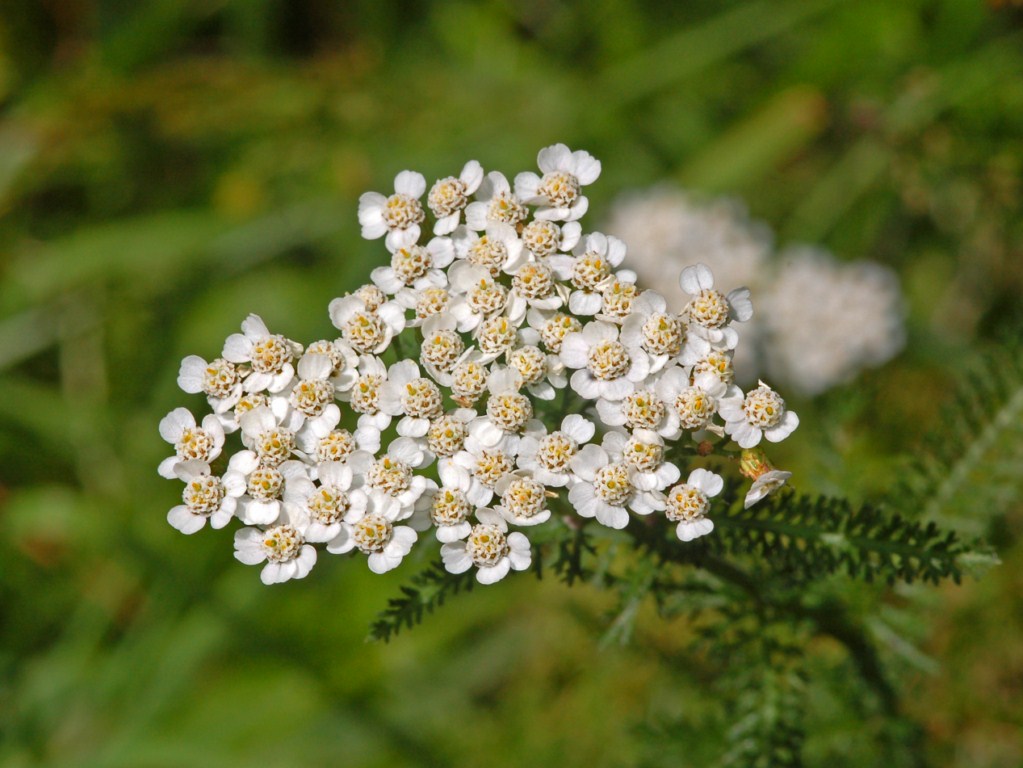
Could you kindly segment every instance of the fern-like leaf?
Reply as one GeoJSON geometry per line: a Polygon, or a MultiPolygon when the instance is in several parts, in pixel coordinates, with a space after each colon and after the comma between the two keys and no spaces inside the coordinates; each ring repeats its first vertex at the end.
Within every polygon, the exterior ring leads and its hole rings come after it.
{"type": "Polygon", "coordinates": [[[801,754],[804,737],[803,718],[806,683],[800,668],[785,664],[777,666],[753,667],[744,677],[734,702],[733,723],[727,736],[730,747],[721,762],[722,768],[797,768],[803,764],[801,754]]]}
{"type": "Polygon", "coordinates": [[[447,597],[465,591],[471,591],[475,583],[472,571],[460,574],[452,574],[446,571],[441,563],[433,563],[411,579],[408,585],[400,587],[401,596],[389,600],[387,608],[380,613],[370,630],[370,639],[388,641],[400,632],[402,628],[410,628],[422,622],[425,614],[430,614],[438,607],[443,605],[447,597]]]}
{"type": "Polygon", "coordinates": [[[958,558],[971,551],[952,531],[943,531],[934,522],[922,523],[870,506],[855,508],[846,500],[823,497],[800,496],[780,499],[747,510],[741,509],[715,518],[720,534],[710,544],[730,553],[753,554],[777,571],[801,581],[817,578],[842,571],[851,577],[871,581],[879,579],[889,582],[921,580],[934,583],[949,577],[958,582],[963,574],[958,558]]]}
{"type": "Polygon", "coordinates": [[[1013,348],[979,359],[963,377],[950,404],[942,409],[942,421],[917,451],[892,500],[899,511],[954,528],[969,536],[983,535],[991,519],[1005,511],[1023,489],[1023,473],[1019,470],[1023,459],[1023,350],[1013,348]]]}
{"type": "Polygon", "coordinates": [[[747,510],[738,502],[735,482],[728,483],[721,503],[727,510],[714,513],[715,532],[683,547],[657,529],[637,526],[632,530],[639,544],[654,552],[665,562],[704,564],[707,555],[749,559],[759,575],[775,574],[790,582],[802,583],[840,572],[868,581],[911,582],[918,580],[935,583],[947,578],[960,582],[967,563],[986,554],[966,544],[952,531],[942,530],[937,524],[910,519],[869,505],[855,508],[846,500],[824,497],[777,495],[747,510]]]}

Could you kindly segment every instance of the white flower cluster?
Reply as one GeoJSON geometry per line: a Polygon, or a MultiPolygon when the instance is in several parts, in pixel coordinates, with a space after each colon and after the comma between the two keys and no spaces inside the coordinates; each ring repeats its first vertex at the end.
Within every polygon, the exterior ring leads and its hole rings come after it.
{"type": "Polygon", "coordinates": [[[557,144],[538,153],[539,173],[485,174],[477,161],[428,188],[421,173],[398,173],[393,194],[366,193],[360,200],[359,218],[364,238],[384,238],[391,262],[372,271],[372,282],[330,303],[329,316],[339,335],[304,347],[272,331],[252,314],[211,362],[192,355],[182,361],[178,382],[184,392],[205,394],[213,412],[200,422],[182,407],[165,416],[159,430],[175,453],[160,464],[160,475],[184,481],[183,500],[168,513],[169,523],[184,533],[225,526],[235,516],[245,525],[235,535],[236,558],[247,564],[262,564],[265,584],[304,577],[316,563],[318,546],[335,555],[359,550],[377,574],[396,568],[424,531],[433,530],[446,568],[456,574],[475,568],[480,583],[492,583],[531,564],[531,544],[523,531],[551,519],[553,499],[568,503],[577,515],[612,528],[624,528],[632,515],[664,514],[683,542],[711,532],[710,501],[723,487],[722,477],[700,467],[682,477],[680,441],[684,435],[704,442],[729,437],[743,450],[743,474],[756,480],[746,499],[750,505],[788,479],[754,449],[762,440],[781,441],[797,427],[798,418],[766,383],[743,393],[733,382],[732,357],[740,339],[734,325],[749,320],[753,311],[748,288],[722,293],[706,265],[683,268],[678,284],[687,297],[683,306],[671,307],[661,293],[636,288],[634,272],[621,268],[627,248],[621,240],[598,233],[583,234],[578,220],[588,208],[584,188],[599,178],[601,163],[585,152],[557,144]],[[218,462],[230,433],[240,434],[241,450],[218,462]],[[424,236],[424,196],[433,220],[433,236],[424,236]]]}
{"type": "Polygon", "coordinates": [[[765,357],[767,373],[804,393],[816,394],[851,380],[865,367],[877,366],[891,359],[904,346],[906,338],[903,301],[897,277],[891,269],[871,261],[839,262],[828,252],[818,248],[800,246],[787,248],[779,254],[776,276],[763,290],[763,340],[769,352],[765,357]]]}
{"type": "MultiPolygon", "coordinates": [[[[808,395],[818,394],[850,380],[864,368],[882,364],[892,358],[905,344],[903,301],[895,272],[883,265],[866,261],[844,263],[820,248],[797,246],[774,252],[771,231],[761,223],[752,221],[741,204],[726,198],[697,203],[688,193],[671,186],[661,185],[639,193],[626,194],[615,203],[607,227],[630,243],[630,262],[637,271],[640,285],[669,286],[680,267],[698,260],[708,265],[722,283],[747,285],[756,291],[762,311],[743,330],[743,343],[734,359],[738,381],[753,381],[765,373],[789,389],[808,395]]],[[[667,298],[681,300],[668,289],[667,298]]]]}

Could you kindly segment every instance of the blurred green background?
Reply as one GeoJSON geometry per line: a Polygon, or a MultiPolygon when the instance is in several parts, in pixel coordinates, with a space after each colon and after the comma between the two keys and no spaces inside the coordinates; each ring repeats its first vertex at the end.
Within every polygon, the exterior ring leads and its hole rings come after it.
{"type": "MultiPolygon", "coordinates": [[[[260,313],[274,330],[307,342],[330,333],[327,301],[360,283],[386,255],[381,243],[359,239],[356,198],[364,190],[388,190],[395,172],[412,167],[431,180],[457,172],[468,158],[510,175],[533,168],[537,149],[560,140],[604,161],[585,224],[592,230],[616,193],[668,178],[706,194],[736,194],[785,241],[817,242],[844,258],[870,258],[897,269],[907,296],[909,344],[897,360],[815,400],[795,402],[804,424],[779,455],[801,490],[880,500],[900,474],[899,458],[937,425],[959,374],[978,353],[1017,339],[1023,326],[1023,228],[1020,181],[1023,152],[1023,13],[1011,4],[967,0],[822,0],[558,3],[547,0],[444,2],[292,0],[4,0],[0,10],[0,766],[497,766],[710,765],[723,750],[728,724],[713,690],[715,663],[687,653],[687,621],[663,621],[644,605],[630,644],[603,643],[614,601],[583,584],[573,589],[522,575],[465,597],[387,645],[365,643],[368,624],[416,566],[376,578],[360,562],[323,558],[308,579],[269,589],[232,557],[231,530],[182,537],[164,521],[180,490],[155,474],[166,449],[155,427],[168,409],[201,403],[175,389],[178,361],[189,353],[212,357],[249,311],[260,313]]],[[[873,631],[898,671],[905,713],[928,735],[922,762],[967,767],[1023,765],[1023,510],[1016,496],[994,514],[962,523],[965,531],[989,534],[1005,563],[978,582],[899,592],[850,588],[850,602],[883,597],[873,631]],[[913,601],[911,627],[884,616],[913,601]]],[[[856,674],[840,645],[814,645],[806,754],[810,765],[865,766],[898,754],[898,734],[856,693],[856,674]]]]}

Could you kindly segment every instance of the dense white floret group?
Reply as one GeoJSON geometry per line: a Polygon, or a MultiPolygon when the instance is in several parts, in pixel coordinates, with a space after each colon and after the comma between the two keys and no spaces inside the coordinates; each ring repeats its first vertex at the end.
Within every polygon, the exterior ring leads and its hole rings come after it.
{"type": "Polygon", "coordinates": [[[844,262],[820,247],[790,246],[776,250],[768,227],[750,219],[742,205],[731,199],[700,201],[676,187],[662,185],[622,196],[613,204],[607,229],[629,242],[629,258],[641,285],[658,286],[670,301],[684,301],[684,291],[673,288],[676,275],[683,266],[699,261],[707,265],[724,285],[748,285],[758,296],[758,315],[743,327],[743,344],[736,351],[733,362],[740,382],[753,382],[766,374],[790,391],[813,396],[850,381],[864,368],[880,365],[894,357],[905,344],[904,303],[895,271],[871,261],[844,262]]]}
{"type": "MultiPolygon", "coordinates": [[[[390,264],[372,270],[370,283],[329,303],[329,316],[338,336],[303,346],[269,330],[260,317],[251,314],[214,359],[184,358],[178,381],[184,392],[205,394],[212,412],[200,420],[178,407],[160,423],[160,434],[175,450],[158,468],[162,476],[184,482],[183,502],[168,513],[170,525],[187,534],[241,520],[234,544],[240,562],[263,565],[265,584],[304,577],[316,563],[318,549],[334,555],[359,551],[377,574],[396,568],[428,530],[439,540],[443,565],[454,574],[474,569],[480,583],[491,583],[532,564],[528,529],[556,522],[625,528],[633,516],[664,515],[685,542],[712,532],[711,499],[723,489],[721,476],[687,463],[720,447],[735,454],[786,438],[799,423],[780,395],[763,383],[745,394],[734,382],[732,359],[740,340],[736,326],[753,316],[749,289],[720,290],[705,264],[689,265],[676,278],[687,300],[676,307],[658,292],[636,288],[636,274],[624,267],[626,243],[600,233],[583,234],[578,220],[589,206],[583,190],[600,176],[600,161],[559,144],[539,152],[539,173],[521,173],[512,181],[473,162],[429,188],[423,175],[405,170],[396,177],[393,194],[365,193],[359,204],[363,237],[384,240],[390,264]],[[240,443],[232,454],[226,440],[240,443]]],[[[788,478],[762,458],[741,468],[756,483],[746,503],[757,501],[788,478]]]]}

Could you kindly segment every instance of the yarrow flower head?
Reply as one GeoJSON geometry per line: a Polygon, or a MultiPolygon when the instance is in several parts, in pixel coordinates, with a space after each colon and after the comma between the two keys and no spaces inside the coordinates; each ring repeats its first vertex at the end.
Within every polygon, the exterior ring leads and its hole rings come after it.
{"type": "Polygon", "coordinates": [[[475,566],[477,580],[482,584],[491,584],[502,579],[511,570],[524,570],[529,567],[532,557],[529,543],[524,534],[517,532],[509,533],[506,519],[492,509],[481,509],[476,512],[477,524],[471,527],[465,539],[442,545],[441,554],[446,568],[453,573],[461,573],[475,566]]]}
{"type": "Polygon", "coordinates": [[[386,246],[393,252],[403,247],[415,244],[420,237],[420,226],[425,216],[420,200],[426,189],[426,182],[422,174],[411,171],[403,171],[396,176],[394,182],[395,192],[389,196],[374,192],[363,193],[359,203],[359,222],[362,227],[362,236],[368,239],[375,239],[386,235],[386,246]]]}
{"type": "Polygon", "coordinates": [[[582,217],[588,209],[588,199],[581,194],[581,188],[596,181],[601,171],[601,163],[585,151],[579,150],[573,152],[565,144],[557,144],[539,151],[537,163],[543,173],[543,177],[531,172],[522,172],[515,177],[515,193],[525,204],[539,204],[534,214],[539,220],[547,219],[555,221],[575,221],[582,217]]]}
{"type": "Polygon", "coordinates": [[[771,442],[778,442],[789,436],[799,424],[798,416],[787,408],[781,396],[765,383],[761,381],[756,389],[752,390],[743,397],[741,391],[720,401],[719,412],[725,420],[725,430],[741,448],[752,448],[759,444],[762,436],[771,442]]]}
{"type": "Polygon", "coordinates": [[[629,263],[637,272],[639,285],[656,287],[672,303],[689,300],[683,286],[675,287],[680,268],[699,262],[706,263],[720,286],[748,286],[756,294],[758,313],[742,327],[742,344],[735,350],[734,368],[741,383],[746,384],[766,374],[789,390],[813,396],[851,380],[861,369],[882,364],[893,357],[905,344],[904,303],[895,272],[881,263],[866,261],[842,261],[820,247],[800,245],[775,250],[769,226],[751,219],[742,203],[733,199],[697,200],[695,195],[663,183],[648,190],[621,195],[612,206],[606,229],[629,243],[629,263]]]}
{"type": "Polygon", "coordinates": [[[438,235],[447,235],[454,231],[458,225],[461,214],[468,204],[470,195],[476,192],[483,180],[483,168],[476,160],[470,160],[463,168],[458,177],[451,176],[438,180],[430,190],[428,198],[429,208],[436,218],[434,232],[438,235]]]}
{"type": "Polygon", "coordinates": [[[444,569],[490,584],[533,564],[533,546],[523,531],[536,528],[538,547],[550,547],[553,538],[540,530],[574,530],[593,525],[622,530],[642,516],[650,526],[673,524],[681,542],[713,533],[714,505],[725,484],[721,475],[688,462],[744,450],[741,472],[753,482],[744,502],[749,506],[780,486],[790,474],[774,468],[756,445],[785,439],[799,422],[780,394],[764,383],[745,393],[734,383],[732,360],[741,338],[736,326],[752,318],[753,305],[749,289],[719,290],[709,267],[694,263],[676,275],[684,300],[637,288],[623,239],[584,230],[579,221],[589,206],[584,189],[600,177],[601,164],[587,152],[556,144],[539,151],[539,174],[528,171],[509,178],[473,160],[427,189],[425,177],[409,169],[396,175],[393,194],[365,193],[357,214],[365,239],[384,239],[380,263],[366,283],[330,302],[327,314],[335,332],[302,348],[251,314],[211,361],[195,355],[183,359],[177,382],[186,393],[205,396],[210,413],[176,407],[159,423],[160,436],[174,448],[157,469],[162,476],[183,483],[181,502],[166,515],[170,524],[187,535],[239,521],[234,554],[243,564],[262,564],[261,578],[267,584],[305,577],[321,554],[363,556],[375,574],[396,569],[414,549],[436,539],[444,569]]]}
{"type": "Polygon", "coordinates": [[[692,471],[686,482],[675,486],[668,491],[665,510],[665,514],[669,521],[677,523],[676,534],[681,541],[688,541],[710,533],[714,526],[712,520],[707,516],[710,506],[710,498],[720,493],[723,487],[723,479],[719,476],[703,468],[692,471]]]}

